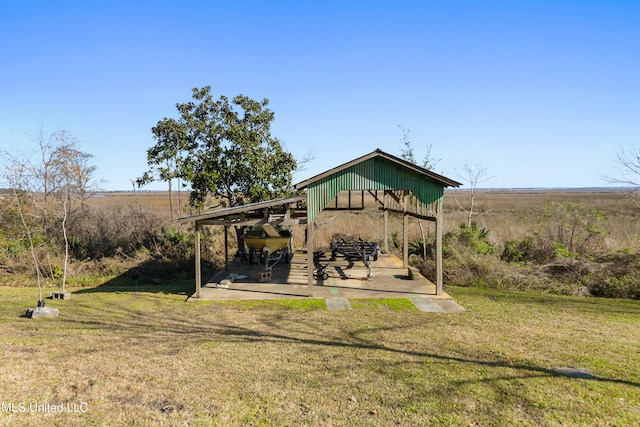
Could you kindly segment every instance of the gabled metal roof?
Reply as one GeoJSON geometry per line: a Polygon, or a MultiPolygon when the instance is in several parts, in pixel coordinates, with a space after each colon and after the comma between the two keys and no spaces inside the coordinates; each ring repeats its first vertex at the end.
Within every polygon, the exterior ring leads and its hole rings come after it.
{"type": "Polygon", "coordinates": [[[294,185],[295,190],[305,189],[308,185],[355,165],[377,157],[383,158],[397,164],[398,166],[407,168],[441,183],[442,187],[460,187],[462,184],[454,180],[448,178],[416,165],[403,159],[384,152],[379,149],[372,152],[317,175],[299,183],[294,185]]]}
{"type": "Polygon", "coordinates": [[[310,224],[317,215],[341,190],[409,190],[425,205],[429,205],[434,202],[442,199],[445,187],[458,187],[462,184],[453,180],[420,167],[412,163],[377,149],[377,150],[294,185],[295,190],[307,190],[307,220],[310,224]]]}

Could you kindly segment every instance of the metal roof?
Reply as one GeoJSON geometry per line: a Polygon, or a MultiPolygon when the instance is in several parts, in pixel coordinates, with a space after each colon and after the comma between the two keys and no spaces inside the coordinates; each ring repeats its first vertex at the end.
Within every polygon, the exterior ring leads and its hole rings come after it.
{"type": "Polygon", "coordinates": [[[254,203],[238,206],[225,208],[211,211],[196,215],[186,217],[178,218],[177,222],[182,223],[203,221],[217,219],[222,219],[236,215],[256,211],[275,206],[287,205],[305,200],[305,195],[300,195],[287,198],[283,198],[270,200],[254,203]]]}
{"type": "Polygon", "coordinates": [[[298,190],[306,188],[310,184],[328,176],[334,174],[352,166],[370,159],[378,157],[386,159],[396,164],[407,168],[441,183],[443,187],[458,187],[462,185],[461,183],[418,166],[401,158],[389,154],[379,149],[372,152],[317,175],[299,183],[294,185],[294,188],[298,190]]]}
{"type": "Polygon", "coordinates": [[[420,167],[412,163],[377,149],[377,150],[301,182],[293,186],[297,190],[307,189],[307,220],[309,224],[325,206],[342,190],[410,190],[425,206],[443,199],[444,187],[458,187],[462,184],[453,180],[420,167]]]}

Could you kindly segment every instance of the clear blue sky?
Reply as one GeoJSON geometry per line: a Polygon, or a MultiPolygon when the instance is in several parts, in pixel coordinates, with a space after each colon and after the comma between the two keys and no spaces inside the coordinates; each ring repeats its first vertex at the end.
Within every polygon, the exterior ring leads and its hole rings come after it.
{"type": "Polygon", "coordinates": [[[485,187],[578,187],[606,185],[600,176],[614,172],[614,155],[619,148],[640,145],[640,2],[611,0],[547,1],[276,1],[52,1],[0,0],[0,150],[29,150],[28,133],[64,129],[79,139],[81,149],[95,156],[96,177],[106,180],[105,190],[127,190],[146,169],[146,149],[154,144],[150,129],[160,118],[176,116],[175,103],[190,101],[192,88],[211,85],[215,96],[244,94],[255,99],[268,98],[276,119],[271,130],[296,157],[313,151],[314,163],[296,177],[296,182],[379,148],[397,156],[401,149],[399,123],[411,129],[409,136],[420,159],[430,143],[433,157],[441,159],[434,171],[459,180],[456,174],[465,160],[482,164],[493,178],[485,187]]]}

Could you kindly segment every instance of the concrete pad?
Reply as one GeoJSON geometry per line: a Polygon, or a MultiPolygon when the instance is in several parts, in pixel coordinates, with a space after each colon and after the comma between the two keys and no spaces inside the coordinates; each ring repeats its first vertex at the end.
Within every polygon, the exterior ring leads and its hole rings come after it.
{"type": "MultiPolygon", "coordinates": [[[[403,268],[402,260],[393,255],[382,256],[371,264],[371,277],[367,279],[367,271],[363,263],[359,261],[349,263],[341,258],[333,262],[326,258],[320,259],[319,264],[328,266],[326,270],[329,275],[327,279],[314,279],[312,288],[308,287],[307,251],[295,251],[288,264],[278,263],[271,270],[271,280],[267,282],[259,282],[263,268],[256,264],[238,261],[229,262],[227,271],[221,270],[208,281],[201,289],[200,298],[190,297],[187,301],[220,300],[248,300],[314,298],[332,299],[399,298],[433,301],[442,299],[452,301],[450,296],[445,292],[436,296],[436,285],[421,275],[415,275],[416,280],[409,280],[407,268],[403,268]],[[224,281],[224,288],[219,284],[224,281]]],[[[418,302],[425,311],[438,311],[431,302],[418,302]]],[[[442,312],[448,310],[440,307],[442,312]]]]}
{"type": "Polygon", "coordinates": [[[465,310],[463,307],[458,304],[452,299],[441,299],[437,300],[433,301],[442,308],[443,312],[448,313],[455,313],[464,312],[465,310]]]}
{"type": "Polygon", "coordinates": [[[26,308],[26,318],[38,318],[57,317],[60,311],[56,308],[46,307],[38,307],[34,308],[26,308]]]}
{"type": "Polygon", "coordinates": [[[53,299],[57,299],[66,300],[71,298],[71,293],[67,291],[56,291],[50,293],[50,298],[53,299]]]}
{"type": "Polygon", "coordinates": [[[351,306],[349,300],[345,298],[326,298],[325,301],[327,306],[327,310],[332,311],[351,310],[351,306]]]}
{"type": "Polygon", "coordinates": [[[433,312],[440,313],[444,312],[443,308],[439,305],[435,303],[433,299],[419,298],[410,298],[410,300],[418,310],[425,312],[433,312]]]}

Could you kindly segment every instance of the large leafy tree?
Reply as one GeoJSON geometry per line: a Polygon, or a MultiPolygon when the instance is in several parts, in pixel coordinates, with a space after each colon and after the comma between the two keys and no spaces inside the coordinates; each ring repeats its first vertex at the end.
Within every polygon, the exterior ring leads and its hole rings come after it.
{"type": "Polygon", "coordinates": [[[157,144],[147,150],[147,160],[150,170],[144,173],[142,177],[138,178],[135,182],[139,185],[144,185],[158,179],[169,183],[168,184],[171,218],[173,219],[174,206],[173,201],[173,179],[180,178],[178,164],[185,155],[187,136],[186,127],[184,123],[180,123],[172,118],[165,118],[158,122],[156,126],[152,128],[152,132],[157,144]]]}
{"type": "Polygon", "coordinates": [[[215,101],[211,94],[211,87],[193,88],[192,101],[176,105],[180,117],[162,119],[151,129],[157,144],[147,151],[150,170],[137,182],[141,184],[154,179],[169,181],[176,178],[182,179],[183,184],[191,187],[190,203],[194,206],[204,207],[209,196],[213,196],[224,206],[234,206],[284,196],[291,190],[292,175],[297,166],[294,157],[284,149],[279,140],[271,135],[271,125],[275,115],[268,107],[268,98],[258,102],[240,94],[231,100],[224,95],[215,101]]]}

